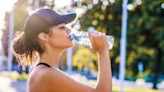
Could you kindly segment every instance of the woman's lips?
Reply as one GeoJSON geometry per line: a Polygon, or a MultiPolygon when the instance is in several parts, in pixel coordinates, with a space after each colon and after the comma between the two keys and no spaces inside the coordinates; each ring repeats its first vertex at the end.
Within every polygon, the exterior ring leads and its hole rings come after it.
{"type": "Polygon", "coordinates": [[[69,35],[69,39],[72,41],[73,40],[69,35]]]}

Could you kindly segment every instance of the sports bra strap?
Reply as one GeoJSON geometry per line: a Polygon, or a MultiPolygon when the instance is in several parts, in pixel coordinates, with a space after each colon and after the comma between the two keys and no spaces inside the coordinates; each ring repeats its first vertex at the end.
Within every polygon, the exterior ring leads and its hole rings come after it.
{"type": "Polygon", "coordinates": [[[52,67],[45,63],[40,63],[35,66],[41,65],[44,65],[48,67],[52,67]]]}

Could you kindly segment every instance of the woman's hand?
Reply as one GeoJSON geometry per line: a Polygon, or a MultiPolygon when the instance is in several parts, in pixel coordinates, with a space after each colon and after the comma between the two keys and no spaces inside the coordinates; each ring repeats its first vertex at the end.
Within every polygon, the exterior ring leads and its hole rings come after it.
{"type": "Polygon", "coordinates": [[[100,53],[103,53],[107,51],[108,53],[109,51],[109,49],[108,44],[106,39],[106,35],[107,34],[96,31],[88,31],[88,33],[91,43],[91,48],[90,46],[91,50],[92,51],[100,53]]]}

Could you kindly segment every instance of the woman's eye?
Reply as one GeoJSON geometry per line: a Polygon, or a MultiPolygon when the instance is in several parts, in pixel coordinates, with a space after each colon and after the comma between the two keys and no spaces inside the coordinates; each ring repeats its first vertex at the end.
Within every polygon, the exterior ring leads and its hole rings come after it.
{"type": "Polygon", "coordinates": [[[64,29],[66,27],[61,27],[59,28],[64,29]]]}

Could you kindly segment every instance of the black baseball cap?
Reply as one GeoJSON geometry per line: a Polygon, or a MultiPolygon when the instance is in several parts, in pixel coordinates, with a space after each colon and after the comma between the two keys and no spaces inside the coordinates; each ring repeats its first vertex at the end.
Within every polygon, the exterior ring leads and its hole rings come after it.
{"type": "Polygon", "coordinates": [[[69,14],[63,15],[61,15],[50,9],[41,9],[39,10],[34,13],[27,19],[24,27],[25,37],[28,41],[32,41],[35,37],[37,37],[39,33],[43,32],[48,28],[52,26],[53,26],[64,23],[66,24],[72,22],[76,17],[76,13],[69,14]]]}

